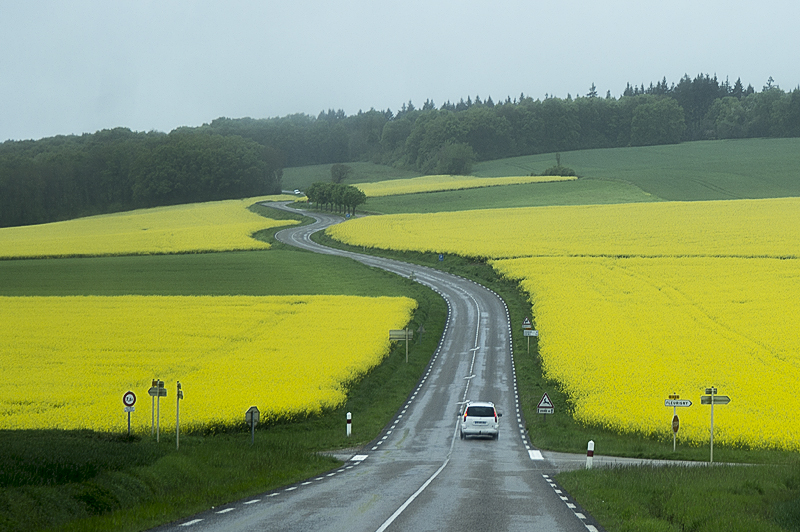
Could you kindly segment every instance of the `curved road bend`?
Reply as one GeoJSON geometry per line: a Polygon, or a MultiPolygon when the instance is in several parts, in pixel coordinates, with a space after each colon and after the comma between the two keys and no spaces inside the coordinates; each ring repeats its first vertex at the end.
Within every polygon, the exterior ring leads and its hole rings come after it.
{"type": "MultiPolygon", "coordinates": [[[[508,314],[504,302],[494,292],[465,279],[425,267],[321,246],[310,240],[310,234],[342,220],[340,216],[313,214],[315,224],[278,231],[277,240],[319,253],[339,255],[407,277],[413,272],[416,280],[440,293],[449,305],[448,322],[436,353],[421,383],[380,437],[348,460],[342,468],[298,484],[217,508],[157,530],[236,531],[339,531],[343,532],[496,530],[501,531],[580,531],[600,529],[594,520],[579,509],[549,478],[560,468],[578,463],[575,456],[550,459],[529,445],[518,407],[508,314]],[[499,439],[460,439],[458,428],[459,406],[465,399],[494,401],[502,414],[499,439]]],[[[268,205],[291,210],[284,205],[268,205]]]]}

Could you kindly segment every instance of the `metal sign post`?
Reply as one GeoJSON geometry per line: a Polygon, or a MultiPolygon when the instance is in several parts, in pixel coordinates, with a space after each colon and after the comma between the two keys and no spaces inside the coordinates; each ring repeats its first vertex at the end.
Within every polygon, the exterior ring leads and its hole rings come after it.
{"type": "Polygon", "coordinates": [[[723,395],[717,395],[717,388],[713,387],[704,389],[707,395],[701,396],[701,404],[711,404],[711,415],[710,438],[710,463],[713,463],[713,447],[714,425],[714,405],[718,404],[722,405],[730,403],[730,397],[723,395]]]}
{"type": "Polygon", "coordinates": [[[530,336],[531,336],[530,332],[532,329],[532,324],[529,318],[525,317],[522,324],[523,333],[526,338],[527,336],[527,353],[530,354],[530,336]]]}
{"type": "Polygon", "coordinates": [[[413,336],[413,332],[407,328],[402,330],[389,330],[389,337],[390,341],[405,341],[406,345],[406,363],[408,363],[408,358],[409,342],[413,336]]]}
{"type": "Polygon", "coordinates": [[[179,420],[180,404],[180,400],[184,398],[180,383],[181,382],[177,381],[176,416],[176,450],[180,449],[179,448],[179,420]]]}
{"type": "MultiPolygon", "coordinates": [[[[148,390],[148,394],[152,397],[156,407],[155,412],[156,417],[155,422],[157,443],[160,441],[160,397],[167,397],[167,391],[164,387],[164,382],[157,379],[153,379],[151,388],[148,390]]],[[[151,426],[151,436],[152,434],[152,424],[151,426]]]]}
{"type": "Polygon", "coordinates": [[[128,434],[129,438],[131,434],[131,412],[135,411],[134,405],[136,401],[136,397],[133,391],[127,391],[123,396],[123,403],[125,406],[124,410],[127,414],[128,434]]]}
{"type": "Polygon", "coordinates": [[[676,437],[679,427],[679,419],[676,412],[676,407],[688,407],[692,405],[691,400],[680,400],[678,394],[669,395],[669,399],[665,400],[665,406],[672,406],[673,408],[672,428],[673,432],[673,452],[676,452],[676,437]]]}
{"type": "Polygon", "coordinates": [[[246,412],[245,417],[246,422],[251,426],[251,445],[254,445],[254,431],[255,425],[259,422],[260,418],[260,413],[259,409],[255,406],[251,406],[246,412]]]}
{"type": "Polygon", "coordinates": [[[525,329],[523,332],[524,336],[527,337],[527,353],[530,354],[530,341],[531,337],[538,337],[538,330],[532,329],[525,329]]]}

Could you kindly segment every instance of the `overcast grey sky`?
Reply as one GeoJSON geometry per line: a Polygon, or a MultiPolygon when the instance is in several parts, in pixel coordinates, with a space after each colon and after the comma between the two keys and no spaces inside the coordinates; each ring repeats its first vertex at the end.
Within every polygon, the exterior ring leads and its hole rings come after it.
{"type": "Polygon", "coordinates": [[[683,75],[716,74],[720,80],[738,78],[760,90],[770,76],[787,92],[800,84],[800,3],[796,0],[673,0],[668,2],[557,0],[403,0],[186,1],[0,0],[0,141],[89,132],[120,126],[139,131],[169,131],[180,126],[198,126],[220,116],[264,118],[342,108],[348,115],[372,108],[396,110],[410,100],[419,107],[429,97],[438,106],[447,101],[490,96],[496,101],[524,93],[535,98],[585,95],[593,82],[601,95],[619,96],[628,82],[639,85],[663,79],[676,84],[683,75]]]}

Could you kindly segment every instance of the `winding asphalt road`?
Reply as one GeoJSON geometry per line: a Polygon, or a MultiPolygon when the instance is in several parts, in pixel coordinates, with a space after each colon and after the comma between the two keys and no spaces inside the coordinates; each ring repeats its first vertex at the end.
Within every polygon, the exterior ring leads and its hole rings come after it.
{"type": "MultiPolygon", "coordinates": [[[[343,219],[333,215],[311,214],[317,221],[310,225],[282,230],[275,236],[278,240],[310,251],[342,256],[407,277],[413,274],[416,281],[438,292],[448,303],[449,315],[444,334],[421,383],[378,439],[355,454],[343,456],[344,467],[301,483],[230,504],[158,529],[163,530],[234,531],[460,531],[481,530],[504,531],[581,531],[601,529],[550,477],[561,469],[579,467],[585,462],[585,457],[544,453],[531,447],[518,404],[509,318],[504,301],[495,293],[468,280],[426,267],[324,247],[312,242],[309,235],[343,219]],[[502,415],[498,440],[475,438],[460,440],[458,428],[459,407],[465,399],[494,401],[502,415]]],[[[269,204],[277,208],[290,209],[282,204],[269,204]]]]}

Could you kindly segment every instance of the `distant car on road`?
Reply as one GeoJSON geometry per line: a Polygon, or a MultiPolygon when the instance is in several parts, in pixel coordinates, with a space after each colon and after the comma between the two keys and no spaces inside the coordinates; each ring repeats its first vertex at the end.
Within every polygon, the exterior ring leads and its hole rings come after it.
{"type": "Polygon", "coordinates": [[[301,193],[299,189],[295,189],[294,192],[295,195],[301,195],[301,193]]]}
{"type": "Polygon", "coordinates": [[[461,422],[460,436],[462,440],[469,436],[490,436],[496,440],[499,434],[499,417],[503,414],[499,414],[496,409],[494,403],[488,402],[471,401],[466,403],[461,422]]]}

